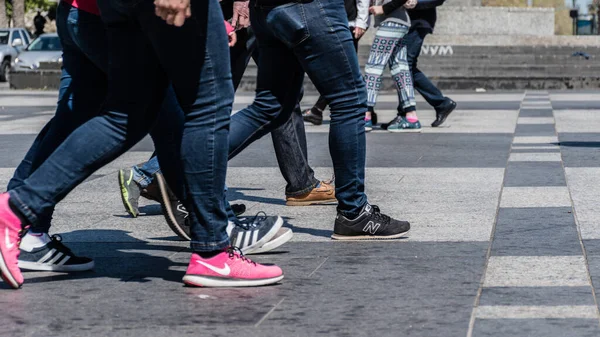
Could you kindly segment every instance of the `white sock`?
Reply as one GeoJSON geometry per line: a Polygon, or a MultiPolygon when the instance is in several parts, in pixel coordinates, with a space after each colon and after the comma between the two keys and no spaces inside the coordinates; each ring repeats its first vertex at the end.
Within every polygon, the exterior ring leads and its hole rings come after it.
{"type": "Polygon", "coordinates": [[[50,236],[46,233],[37,233],[33,234],[29,232],[22,238],[20,245],[20,249],[29,252],[33,251],[33,249],[39,248],[44,246],[51,241],[50,236]]]}

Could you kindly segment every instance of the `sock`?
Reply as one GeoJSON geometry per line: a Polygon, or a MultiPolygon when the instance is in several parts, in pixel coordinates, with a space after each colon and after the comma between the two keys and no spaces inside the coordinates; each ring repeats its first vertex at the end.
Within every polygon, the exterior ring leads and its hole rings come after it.
{"type": "Polygon", "coordinates": [[[33,249],[42,247],[51,241],[50,236],[46,233],[36,233],[28,232],[22,239],[20,246],[20,249],[29,252],[33,251],[33,249]]]}
{"type": "Polygon", "coordinates": [[[223,250],[219,250],[215,251],[199,252],[194,252],[202,258],[205,259],[211,258],[225,251],[223,250]]]}
{"type": "Polygon", "coordinates": [[[409,123],[416,123],[418,121],[418,117],[416,116],[407,116],[406,118],[409,123]]]}

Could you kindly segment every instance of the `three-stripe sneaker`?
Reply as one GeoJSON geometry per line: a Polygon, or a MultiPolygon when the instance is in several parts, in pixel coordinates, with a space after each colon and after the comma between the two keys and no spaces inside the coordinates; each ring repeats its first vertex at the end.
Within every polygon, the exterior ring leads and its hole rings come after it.
{"type": "Polygon", "coordinates": [[[206,287],[239,287],[260,286],[273,284],[282,280],[284,276],[282,271],[278,266],[272,265],[264,265],[254,262],[247,258],[236,247],[231,247],[210,258],[203,258],[199,255],[195,253],[192,254],[187,271],[182,281],[189,286],[206,287]]]}
{"type": "Polygon", "coordinates": [[[243,217],[234,223],[230,221],[227,227],[227,232],[230,238],[232,246],[238,247],[245,254],[251,254],[259,251],[264,252],[268,250],[264,248],[260,249],[273,239],[277,240],[266,246],[273,249],[288,241],[292,237],[291,230],[287,229],[289,233],[284,229],[285,233],[278,234],[285,221],[279,216],[268,216],[263,212],[259,212],[255,217],[243,217]]]}
{"type": "MultiPolygon", "coordinates": [[[[67,247],[63,244],[61,236],[57,235],[50,237],[45,233],[41,235],[46,237],[46,244],[39,247],[31,248],[22,243],[18,260],[18,266],[22,269],[41,271],[72,272],[79,271],[86,271],[94,268],[94,262],[91,258],[77,256],[67,247]]],[[[27,240],[27,236],[32,234],[27,234],[23,241],[24,244],[27,240]]]]}
{"type": "Polygon", "coordinates": [[[359,216],[354,219],[349,219],[339,213],[336,217],[332,239],[341,240],[375,240],[398,239],[407,235],[410,229],[410,224],[405,221],[400,221],[392,218],[380,212],[379,206],[366,204],[363,208],[359,216]]]}

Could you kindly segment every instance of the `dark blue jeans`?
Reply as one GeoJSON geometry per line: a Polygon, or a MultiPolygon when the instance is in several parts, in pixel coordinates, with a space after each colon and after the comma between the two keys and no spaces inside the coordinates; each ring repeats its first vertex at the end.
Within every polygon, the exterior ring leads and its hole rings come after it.
{"type": "MultiPolygon", "coordinates": [[[[413,83],[414,87],[423,97],[428,103],[438,111],[444,108],[447,101],[440,90],[428,79],[426,75],[419,70],[417,66],[418,60],[424,40],[429,31],[418,29],[411,29],[404,39],[407,46],[407,60],[413,76],[413,83]]],[[[399,107],[398,111],[402,111],[401,107],[399,107]]]]}
{"type": "Polygon", "coordinates": [[[183,170],[183,191],[175,191],[190,211],[192,223],[192,250],[207,251],[221,249],[230,244],[225,230],[227,221],[223,199],[227,158],[228,130],[233,94],[223,17],[217,0],[194,2],[191,17],[182,28],[170,27],[154,14],[154,3],[149,0],[126,2],[103,0],[99,4],[107,30],[109,55],[108,82],[108,93],[102,114],[89,120],[72,133],[40,167],[17,188],[10,191],[11,199],[31,223],[37,223],[39,214],[46,214],[77,185],[99,168],[122,154],[145,136],[153,125],[168,88],[169,80],[185,115],[184,127],[177,153],[182,157],[172,163],[173,156],[171,144],[157,143],[156,148],[159,160],[170,172],[164,174],[170,184],[176,184],[183,170]]]}
{"type": "MultiPolygon", "coordinates": [[[[22,162],[20,163],[8,185],[6,190],[12,190],[22,186],[27,178],[45,161],[72,132],[85,122],[98,115],[107,92],[106,68],[108,63],[107,46],[104,25],[98,16],[77,9],[62,1],[58,6],[56,20],[57,28],[63,49],[63,64],[56,115],[49,121],[38,135],[22,162]]],[[[39,214],[34,230],[38,232],[47,232],[51,224],[51,217],[54,209],[53,205],[45,213],[39,214]]]]}
{"type": "MultiPolygon", "coordinates": [[[[308,162],[306,135],[300,106],[297,105],[289,119],[271,133],[276,156],[280,170],[286,182],[286,196],[292,196],[302,195],[311,191],[319,182],[308,162]]],[[[230,49],[231,65],[234,90],[239,86],[251,56],[258,64],[259,54],[255,37],[250,29],[244,29],[237,32],[238,38],[237,44],[230,49]]],[[[139,182],[141,186],[145,187],[152,182],[154,173],[160,170],[157,159],[153,156],[150,160],[140,167],[134,167],[134,179],[139,182]]],[[[262,95],[258,104],[265,106],[277,106],[277,100],[272,96],[262,95]]],[[[167,115],[166,118],[159,117],[158,126],[167,123],[171,123],[172,115],[167,115]]],[[[155,138],[164,136],[152,131],[155,138]]]]}
{"type": "Polygon", "coordinates": [[[288,121],[298,101],[306,72],[319,91],[330,104],[331,120],[329,142],[336,180],[336,195],[339,201],[338,210],[348,216],[356,216],[367,201],[364,191],[365,151],[364,114],[367,110],[365,85],[362,78],[347,19],[343,0],[315,0],[305,3],[291,3],[273,8],[258,6],[251,0],[251,23],[258,41],[260,55],[258,67],[257,89],[255,102],[232,117],[229,147],[230,158],[236,155],[253,142],[288,121]],[[276,97],[272,105],[256,104],[264,97],[276,97]]]}

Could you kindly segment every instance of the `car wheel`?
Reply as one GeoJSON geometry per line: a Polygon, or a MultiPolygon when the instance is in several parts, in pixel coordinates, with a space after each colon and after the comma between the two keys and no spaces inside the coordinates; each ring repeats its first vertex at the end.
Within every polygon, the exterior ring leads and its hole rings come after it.
{"type": "Polygon", "coordinates": [[[7,60],[3,60],[1,64],[0,65],[0,82],[4,82],[8,81],[8,78],[10,66],[10,62],[7,60]]]}

